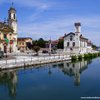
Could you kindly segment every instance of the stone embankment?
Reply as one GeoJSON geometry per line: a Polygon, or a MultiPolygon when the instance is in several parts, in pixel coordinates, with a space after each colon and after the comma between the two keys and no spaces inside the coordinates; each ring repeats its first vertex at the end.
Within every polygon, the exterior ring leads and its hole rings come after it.
{"type": "Polygon", "coordinates": [[[67,55],[61,55],[59,56],[55,55],[57,56],[43,56],[39,57],[25,56],[16,56],[15,59],[6,60],[5,58],[5,60],[1,60],[0,63],[0,70],[9,69],[19,68],[23,67],[34,66],[43,64],[54,63],[55,62],[66,61],[72,59],[67,55]]]}

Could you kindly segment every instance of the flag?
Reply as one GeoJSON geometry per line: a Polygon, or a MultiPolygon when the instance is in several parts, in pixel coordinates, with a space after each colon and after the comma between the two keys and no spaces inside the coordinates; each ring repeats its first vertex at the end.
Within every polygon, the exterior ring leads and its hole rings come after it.
{"type": "Polygon", "coordinates": [[[9,39],[7,38],[5,38],[6,45],[7,44],[9,43],[9,39]]]}

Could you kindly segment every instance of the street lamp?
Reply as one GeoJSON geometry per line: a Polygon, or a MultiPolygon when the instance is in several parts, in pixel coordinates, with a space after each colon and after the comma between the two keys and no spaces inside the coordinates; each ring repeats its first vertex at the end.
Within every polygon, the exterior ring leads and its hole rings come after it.
{"type": "Polygon", "coordinates": [[[49,44],[49,55],[51,55],[51,39],[50,37],[49,44]]]}

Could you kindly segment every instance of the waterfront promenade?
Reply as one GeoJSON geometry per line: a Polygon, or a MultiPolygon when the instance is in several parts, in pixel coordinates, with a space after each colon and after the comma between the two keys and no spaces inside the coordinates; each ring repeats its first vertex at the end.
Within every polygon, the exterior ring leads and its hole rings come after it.
{"type": "Polygon", "coordinates": [[[0,60],[0,68],[1,70],[5,69],[16,68],[24,67],[33,66],[37,65],[50,63],[62,61],[70,60],[71,59],[69,55],[64,55],[60,54],[62,55],[59,55],[55,54],[57,55],[51,54],[53,55],[48,56],[50,55],[42,55],[38,56],[26,55],[14,55],[16,56],[13,55],[11,60],[11,58],[9,59],[5,59],[7,58],[0,60]]]}

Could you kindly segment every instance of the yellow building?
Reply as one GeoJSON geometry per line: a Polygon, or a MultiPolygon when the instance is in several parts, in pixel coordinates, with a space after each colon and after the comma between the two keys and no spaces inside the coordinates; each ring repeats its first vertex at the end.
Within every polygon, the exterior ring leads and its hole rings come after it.
{"type": "Polygon", "coordinates": [[[5,52],[3,53],[10,52],[10,53],[13,52],[13,48],[14,50],[13,46],[14,42],[14,38],[13,29],[11,28],[5,23],[0,22],[0,50],[3,51],[5,52]]]}
{"type": "Polygon", "coordinates": [[[26,38],[19,38],[17,39],[18,41],[17,40],[18,44],[17,42],[18,46],[18,50],[21,50],[19,51],[24,52],[30,49],[32,44],[32,38],[28,37],[26,38]]]}
{"type": "Polygon", "coordinates": [[[0,50],[3,51],[4,51],[4,53],[8,52],[12,53],[10,52],[15,52],[16,54],[17,50],[17,23],[16,12],[15,8],[11,7],[10,8],[8,11],[8,18],[7,22],[0,22],[0,50]]]}

